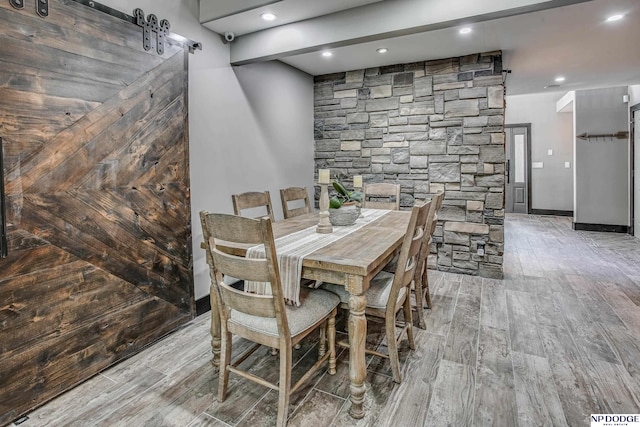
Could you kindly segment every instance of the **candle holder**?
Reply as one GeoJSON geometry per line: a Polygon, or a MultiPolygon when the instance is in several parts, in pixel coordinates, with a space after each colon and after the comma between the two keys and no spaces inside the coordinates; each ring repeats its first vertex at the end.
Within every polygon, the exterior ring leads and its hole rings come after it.
{"type": "Polygon", "coordinates": [[[329,220],[329,200],[327,184],[320,184],[321,188],[321,191],[319,203],[320,211],[319,215],[320,217],[318,224],[316,228],[316,232],[322,234],[327,234],[332,233],[333,229],[331,224],[329,220]]]}
{"type": "MultiPolygon", "coordinates": [[[[354,191],[358,191],[363,194],[362,176],[354,176],[353,181],[354,191]]],[[[361,213],[359,217],[360,218],[364,218],[364,215],[361,213]]],[[[364,203],[363,199],[360,203],[361,207],[364,203]]]]}

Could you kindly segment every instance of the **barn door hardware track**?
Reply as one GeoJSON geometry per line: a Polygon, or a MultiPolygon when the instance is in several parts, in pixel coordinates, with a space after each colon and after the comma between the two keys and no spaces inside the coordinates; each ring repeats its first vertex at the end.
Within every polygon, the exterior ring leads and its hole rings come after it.
{"type": "MultiPolygon", "coordinates": [[[[71,0],[101,12],[133,24],[138,24],[138,19],[135,17],[104,5],[98,2],[89,0],[71,0]]],[[[197,50],[202,50],[202,44],[199,42],[191,40],[177,34],[170,33],[168,27],[163,37],[167,37],[179,43],[188,47],[189,53],[193,53],[197,50]]],[[[10,0],[13,1],[18,1],[23,2],[26,0],[10,0]]]]}

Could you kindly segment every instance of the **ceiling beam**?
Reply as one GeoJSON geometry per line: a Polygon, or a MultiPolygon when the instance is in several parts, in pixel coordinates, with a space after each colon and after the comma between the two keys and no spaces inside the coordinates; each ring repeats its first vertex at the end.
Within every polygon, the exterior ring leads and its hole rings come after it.
{"type": "Polygon", "coordinates": [[[230,61],[232,65],[241,65],[249,63],[278,59],[304,53],[419,33],[506,17],[584,2],[592,0],[492,0],[488,1],[468,0],[388,0],[306,20],[271,28],[237,37],[230,47],[230,61]]]}

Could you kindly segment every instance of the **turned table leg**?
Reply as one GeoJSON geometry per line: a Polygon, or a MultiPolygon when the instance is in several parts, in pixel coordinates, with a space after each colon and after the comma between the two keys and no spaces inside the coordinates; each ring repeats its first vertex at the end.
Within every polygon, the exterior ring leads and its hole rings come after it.
{"type": "Polygon", "coordinates": [[[351,293],[349,301],[350,312],[348,325],[349,333],[350,355],[349,367],[351,402],[350,416],[359,419],[364,417],[364,409],[363,405],[365,393],[366,364],[365,363],[365,348],[367,329],[365,313],[366,299],[363,294],[357,295],[351,293]]]}

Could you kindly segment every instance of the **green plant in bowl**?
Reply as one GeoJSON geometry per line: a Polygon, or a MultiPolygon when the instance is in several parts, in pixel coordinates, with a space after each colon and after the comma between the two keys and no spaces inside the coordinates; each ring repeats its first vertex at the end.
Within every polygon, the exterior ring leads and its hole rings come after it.
{"type": "Polygon", "coordinates": [[[343,206],[355,205],[361,203],[363,198],[363,193],[359,191],[349,191],[340,180],[336,178],[332,184],[337,194],[330,198],[329,208],[333,209],[337,209],[343,206]]]}

